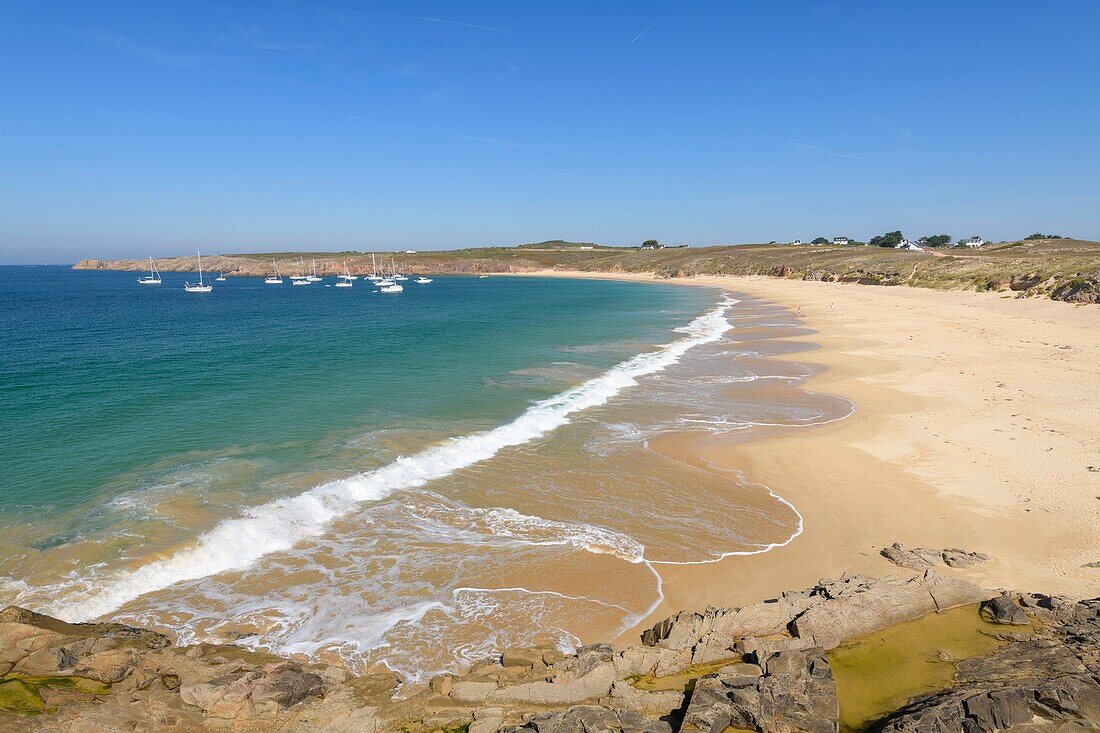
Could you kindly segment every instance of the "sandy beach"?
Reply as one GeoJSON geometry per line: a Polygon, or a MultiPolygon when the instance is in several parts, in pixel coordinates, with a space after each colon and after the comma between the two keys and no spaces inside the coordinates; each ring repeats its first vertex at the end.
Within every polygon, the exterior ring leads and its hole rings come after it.
{"type": "MultiPolygon", "coordinates": [[[[701,565],[660,565],[666,599],[637,629],[682,609],[755,602],[848,570],[878,575],[912,574],[880,557],[878,550],[897,541],[912,546],[985,551],[993,559],[974,568],[941,570],[985,585],[1091,597],[1100,587],[1100,569],[1081,567],[1100,557],[1100,309],[1040,300],[1014,299],[1003,294],[874,287],[766,278],[701,277],[673,282],[716,286],[790,307],[814,333],[801,337],[819,348],[785,358],[828,367],[801,388],[846,397],[857,406],[853,416],[829,425],[774,430],[743,444],[712,436],[673,435],[651,443],[652,450],[691,464],[742,471],[748,480],[764,484],[796,506],[804,518],[804,532],[788,545],[762,554],[701,565]]],[[[634,641],[636,628],[620,640],[634,641]]]]}

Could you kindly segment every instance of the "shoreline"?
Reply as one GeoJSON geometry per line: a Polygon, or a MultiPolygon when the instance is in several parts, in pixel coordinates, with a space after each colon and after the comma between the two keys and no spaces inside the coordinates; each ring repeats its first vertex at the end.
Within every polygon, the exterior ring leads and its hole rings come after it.
{"type": "Polygon", "coordinates": [[[774,597],[778,590],[849,572],[910,575],[878,554],[896,541],[918,547],[958,548],[990,554],[989,562],[966,569],[936,568],[941,572],[991,587],[1029,587],[1048,593],[1089,596],[1100,586],[1100,569],[1081,566],[1100,560],[1100,441],[1094,436],[1100,405],[1088,399],[1100,381],[1100,346],[1088,336],[1100,332],[1100,314],[1050,301],[1007,299],[1001,294],[866,286],[754,277],[659,278],[629,274],[551,271],[516,275],[613,279],[715,287],[785,306],[815,333],[790,339],[817,345],[813,352],[768,357],[826,367],[796,388],[852,399],[856,412],[842,421],[793,429],[763,429],[747,442],[712,435],[670,434],[652,442],[651,450],[697,467],[737,471],[791,503],[805,519],[802,535],[763,554],[734,556],[703,565],[661,566],[664,599],[649,615],[617,639],[617,645],[634,642],[639,631],[680,610],[743,605],[774,597]]]}

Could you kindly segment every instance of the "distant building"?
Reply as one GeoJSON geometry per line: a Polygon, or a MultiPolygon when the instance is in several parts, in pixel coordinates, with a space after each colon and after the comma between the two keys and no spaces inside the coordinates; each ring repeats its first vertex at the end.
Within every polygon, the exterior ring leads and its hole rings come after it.
{"type": "Polygon", "coordinates": [[[656,242],[646,242],[641,245],[640,249],[647,250],[653,250],[660,249],[664,246],[656,242]]]}
{"type": "Polygon", "coordinates": [[[845,237],[834,237],[832,241],[836,245],[846,245],[850,243],[849,238],[845,237]]]}
{"type": "Polygon", "coordinates": [[[979,236],[973,236],[963,242],[963,245],[967,247],[978,247],[982,246],[987,243],[986,241],[979,236]]]}
{"type": "Polygon", "coordinates": [[[415,254],[418,252],[415,250],[405,250],[404,253],[407,254],[415,254]]]}
{"type": "Polygon", "coordinates": [[[912,251],[923,251],[924,248],[917,243],[910,240],[906,239],[894,247],[897,249],[912,251]]]}
{"type": "Polygon", "coordinates": [[[595,248],[592,246],[580,246],[579,249],[585,251],[592,250],[595,248]]]}
{"type": "Polygon", "coordinates": [[[789,243],[792,245],[801,245],[802,241],[800,239],[796,239],[789,243]]]}

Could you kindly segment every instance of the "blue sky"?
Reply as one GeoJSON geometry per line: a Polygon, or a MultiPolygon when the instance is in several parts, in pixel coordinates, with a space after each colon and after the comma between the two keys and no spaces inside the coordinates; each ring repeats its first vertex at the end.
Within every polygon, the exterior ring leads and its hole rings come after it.
{"type": "Polygon", "coordinates": [[[715,244],[843,234],[862,239],[886,230],[1013,239],[1038,230],[1100,239],[1100,3],[1092,2],[374,2],[295,0],[250,3],[44,2],[6,3],[0,37],[0,262],[72,261],[77,258],[296,248],[438,248],[515,243],[557,238],[630,245],[650,236],[672,243],[715,244]]]}

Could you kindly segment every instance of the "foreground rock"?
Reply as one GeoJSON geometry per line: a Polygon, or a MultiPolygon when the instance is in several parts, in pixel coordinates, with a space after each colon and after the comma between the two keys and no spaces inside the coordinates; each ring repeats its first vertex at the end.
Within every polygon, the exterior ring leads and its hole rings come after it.
{"type": "Polygon", "coordinates": [[[702,677],[696,684],[680,731],[722,732],[729,727],[773,733],[795,730],[813,733],[836,733],[839,708],[831,669],[820,646],[806,650],[777,652],[762,660],[760,675],[720,672],[702,677]]]}
{"type": "Polygon", "coordinates": [[[990,656],[960,662],[957,684],[950,689],[918,698],[878,726],[884,731],[962,731],[980,733],[1016,729],[1023,731],[1100,730],[1100,599],[1075,603],[1040,595],[1028,595],[1020,598],[1021,604],[1030,616],[1049,625],[1050,631],[1031,639],[1005,645],[990,656]]]}
{"type": "Polygon", "coordinates": [[[741,654],[820,646],[828,650],[849,639],[933,612],[987,600],[993,594],[969,582],[926,571],[923,575],[907,580],[889,578],[880,580],[858,575],[844,575],[838,580],[821,581],[819,585],[806,591],[785,593],[775,600],[736,609],[709,609],[703,614],[683,612],[654,626],[642,635],[643,644],[678,652],[678,657],[660,660],[658,672],[668,672],[741,654]]]}
{"type": "Polygon", "coordinates": [[[729,727],[766,733],[837,733],[839,705],[827,651],[863,634],[949,608],[982,602],[987,617],[1004,624],[1006,644],[991,656],[961,662],[955,686],[914,700],[873,727],[896,731],[932,731],[1086,730],[1100,722],[1100,601],[1077,602],[1042,596],[991,593],[971,584],[929,571],[909,580],[848,575],[750,606],[679,613],[645,631],[641,645],[618,650],[603,644],[586,645],[570,656],[551,648],[509,649],[459,675],[438,675],[425,688],[394,700],[401,679],[386,671],[351,677],[344,669],[280,659],[229,645],[175,646],[166,635],[116,624],[72,624],[11,606],[0,613],[0,685],[38,684],[42,714],[24,718],[0,711],[0,730],[79,731],[111,730],[327,731],[430,733],[467,730],[471,733],[721,732],[729,727]]]}

